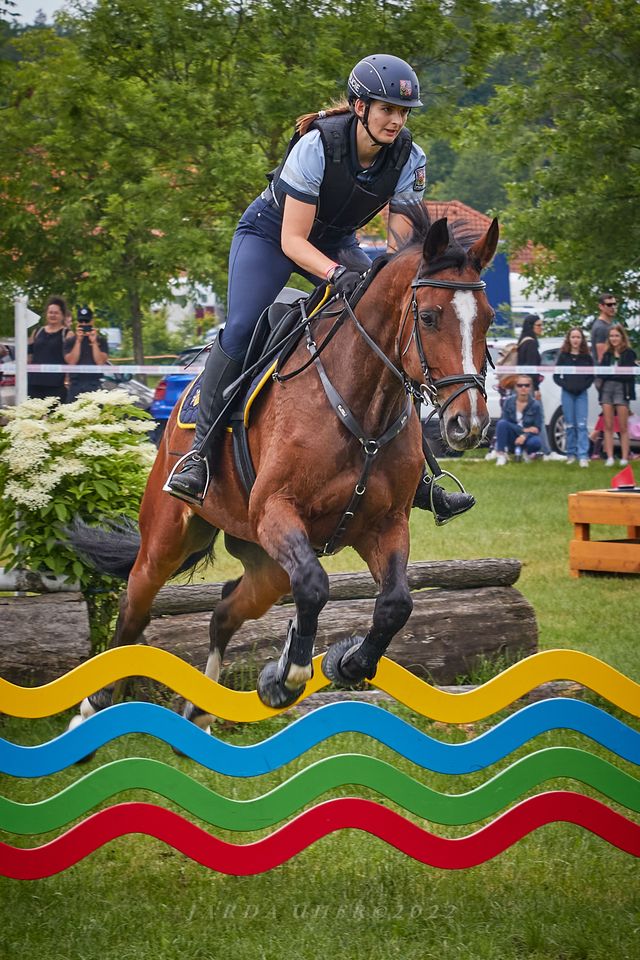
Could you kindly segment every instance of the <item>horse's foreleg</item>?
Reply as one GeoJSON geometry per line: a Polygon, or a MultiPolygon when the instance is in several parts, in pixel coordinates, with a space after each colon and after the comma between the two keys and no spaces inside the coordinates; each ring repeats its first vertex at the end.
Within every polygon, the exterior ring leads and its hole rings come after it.
{"type": "Polygon", "coordinates": [[[263,702],[272,708],[282,708],[294,702],[300,695],[313,673],[312,658],[319,614],[329,597],[329,581],[326,573],[317,559],[301,519],[289,501],[272,498],[266,504],[258,525],[258,534],[261,543],[270,555],[288,574],[297,614],[290,624],[285,646],[279,660],[270,662],[263,668],[258,681],[258,693],[263,702]]]}
{"type": "Polygon", "coordinates": [[[349,686],[374,677],[378,663],[395,635],[406,623],[412,611],[413,605],[407,578],[407,566],[409,550],[409,534],[406,518],[403,514],[390,521],[380,530],[373,530],[363,542],[357,544],[357,550],[367,563],[380,591],[376,600],[371,627],[363,639],[355,643],[353,638],[347,638],[331,646],[323,661],[323,671],[328,678],[342,686],[349,686]]]}

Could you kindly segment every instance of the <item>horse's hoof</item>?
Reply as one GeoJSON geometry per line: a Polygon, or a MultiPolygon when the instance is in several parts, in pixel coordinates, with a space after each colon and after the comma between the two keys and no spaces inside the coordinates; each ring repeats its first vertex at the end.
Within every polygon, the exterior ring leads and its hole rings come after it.
{"type": "Polygon", "coordinates": [[[321,667],[325,676],[338,687],[349,688],[355,686],[367,677],[367,673],[364,667],[360,669],[352,657],[349,662],[351,669],[343,669],[343,661],[347,653],[359,647],[362,643],[364,638],[357,636],[351,636],[338,641],[329,647],[322,660],[321,667]]]}
{"type": "Polygon", "coordinates": [[[262,670],[258,678],[257,687],[257,692],[260,699],[265,705],[274,709],[283,709],[294,703],[304,691],[305,684],[293,690],[288,690],[283,681],[278,679],[278,661],[268,661],[262,670]]]}

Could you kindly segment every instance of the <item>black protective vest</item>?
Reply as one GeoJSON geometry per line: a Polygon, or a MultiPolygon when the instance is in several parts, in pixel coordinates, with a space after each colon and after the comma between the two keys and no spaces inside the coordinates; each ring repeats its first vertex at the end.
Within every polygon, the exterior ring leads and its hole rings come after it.
{"type": "MultiPolygon", "coordinates": [[[[369,222],[388,202],[394,193],[402,170],[410,156],[412,141],[411,133],[403,127],[394,143],[382,149],[382,159],[376,159],[376,171],[372,179],[363,185],[357,179],[351,155],[352,125],[358,121],[352,113],[342,113],[314,121],[310,128],[319,130],[325,151],[325,170],[320,189],[315,219],[309,238],[310,242],[338,240],[349,235],[369,222]]],[[[285,193],[278,183],[281,171],[291,150],[301,137],[296,133],[291,139],[282,162],[268,177],[272,182],[272,190],[278,206],[282,207],[285,193]]]]}

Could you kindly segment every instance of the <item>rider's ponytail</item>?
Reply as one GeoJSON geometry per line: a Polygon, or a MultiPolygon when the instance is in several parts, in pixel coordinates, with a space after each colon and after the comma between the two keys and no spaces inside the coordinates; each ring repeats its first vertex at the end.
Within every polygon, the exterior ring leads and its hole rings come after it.
{"type": "Polygon", "coordinates": [[[304,136],[308,131],[312,123],[327,116],[338,114],[347,113],[351,111],[351,107],[348,100],[342,99],[338,101],[333,101],[329,108],[313,113],[302,115],[296,119],[295,130],[300,136],[304,136]]]}

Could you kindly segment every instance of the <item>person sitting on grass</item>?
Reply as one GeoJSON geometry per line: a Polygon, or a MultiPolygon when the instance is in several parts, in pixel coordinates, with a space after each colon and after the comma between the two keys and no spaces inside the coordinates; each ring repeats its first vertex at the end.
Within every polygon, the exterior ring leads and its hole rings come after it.
{"type": "Polygon", "coordinates": [[[518,374],[515,385],[515,395],[510,395],[505,399],[501,418],[496,425],[496,466],[506,465],[509,453],[515,453],[517,460],[526,455],[530,460],[541,454],[541,434],[543,429],[542,408],[540,403],[532,397],[533,378],[518,374]]]}

